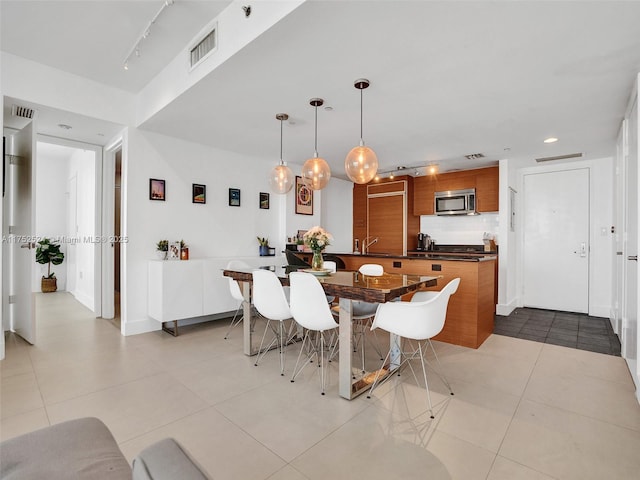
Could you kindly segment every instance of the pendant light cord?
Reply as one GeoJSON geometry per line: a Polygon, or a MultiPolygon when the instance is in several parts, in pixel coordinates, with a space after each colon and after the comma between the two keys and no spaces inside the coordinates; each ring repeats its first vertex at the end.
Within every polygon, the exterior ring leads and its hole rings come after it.
{"type": "Polygon", "coordinates": [[[280,149],[280,163],[282,166],[283,162],[283,121],[281,118],[280,122],[281,124],[280,149]]]}
{"type": "Polygon", "coordinates": [[[314,156],[317,157],[318,157],[317,148],[317,106],[314,107],[315,115],[315,135],[314,152],[314,156]]]}
{"type": "Polygon", "coordinates": [[[363,89],[360,89],[361,99],[361,109],[360,107],[361,113],[360,117],[361,129],[361,136],[360,134],[361,145],[364,144],[363,139],[363,89]]]}

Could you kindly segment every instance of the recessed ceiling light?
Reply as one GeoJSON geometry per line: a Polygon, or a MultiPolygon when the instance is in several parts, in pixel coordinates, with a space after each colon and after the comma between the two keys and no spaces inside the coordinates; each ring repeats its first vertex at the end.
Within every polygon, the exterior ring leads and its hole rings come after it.
{"type": "Polygon", "coordinates": [[[558,138],[554,137],[549,137],[544,140],[544,143],[554,143],[558,141],[558,138]]]}
{"type": "Polygon", "coordinates": [[[326,111],[332,111],[333,109],[333,107],[329,106],[325,106],[324,109],[326,111]]]}
{"type": "Polygon", "coordinates": [[[61,124],[63,123],[59,124],[58,123],[58,127],[65,130],[69,130],[72,129],[72,126],[65,124],[61,124]]]}

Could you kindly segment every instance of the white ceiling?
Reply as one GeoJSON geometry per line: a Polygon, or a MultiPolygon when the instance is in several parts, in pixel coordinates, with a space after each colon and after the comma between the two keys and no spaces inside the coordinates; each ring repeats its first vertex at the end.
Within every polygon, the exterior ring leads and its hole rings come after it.
{"type": "MultiPolygon", "coordinates": [[[[372,84],[364,93],[364,139],[377,152],[382,169],[439,163],[442,170],[472,167],[483,163],[464,159],[465,154],[482,152],[490,162],[505,158],[526,158],[584,152],[588,159],[613,154],[613,146],[640,63],[640,2],[554,2],[308,1],[139,127],[197,142],[252,155],[279,157],[279,132],[275,113],[286,112],[291,116],[284,133],[284,160],[300,164],[313,153],[313,109],[308,102],[311,97],[321,97],[333,111],[318,110],[318,153],[329,161],[335,176],[343,176],[344,155],[359,141],[359,95],[352,82],[366,76],[372,84]],[[542,144],[549,135],[560,139],[556,144],[542,144]]],[[[227,2],[191,2],[178,0],[161,17],[166,26],[153,30],[136,62],[126,73],[122,68],[124,58],[162,2],[156,1],[2,2],[2,50],[134,92],[139,91],[227,2]]],[[[261,1],[245,0],[259,16],[261,1]]]]}

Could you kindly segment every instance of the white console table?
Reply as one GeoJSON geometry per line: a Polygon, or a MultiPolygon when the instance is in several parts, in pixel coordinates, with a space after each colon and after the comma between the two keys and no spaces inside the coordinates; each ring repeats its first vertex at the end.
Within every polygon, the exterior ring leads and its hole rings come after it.
{"type": "Polygon", "coordinates": [[[176,336],[178,335],[178,321],[182,320],[236,311],[238,306],[236,301],[230,296],[228,278],[223,276],[222,272],[231,259],[241,260],[253,267],[269,265],[285,265],[287,260],[282,256],[274,257],[221,257],[186,260],[150,260],[148,266],[148,316],[162,323],[162,329],[176,336]],[[172,322],[172,329],[166,326],[172,322]]]}

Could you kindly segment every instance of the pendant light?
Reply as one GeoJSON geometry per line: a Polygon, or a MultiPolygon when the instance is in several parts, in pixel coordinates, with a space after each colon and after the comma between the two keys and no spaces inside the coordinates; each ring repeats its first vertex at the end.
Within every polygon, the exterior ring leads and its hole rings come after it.
{"type": "Polygon", "coordinates": [[[272,190],[273,191],[278,194],[284,194],[290,191],[293,185],[293,173],[283,160],[283,121],[289,118],[288,114],[284,113],[278,113],[275,118],[280,121],[280,161],[278,165],[272,169],[269,178],[269,183],[272,190]]]}
{"type": "Polygon", "coordinates": [[[304,164],[302,170],[302,176],[310,187],[314,190],[321,190],[328,184],[331,174],[330,168],[326,160],[318,156],[317,147],[317,107],[322,106],[324,102],[323,99],[317,98],[311,98],[310,103],[315,109],[315,140],[314,157],[307,160],[304,164]]]}
{"type": "Polygon", "coordinates": [[[363,90],[369,87],[370,83],[367,79],[362,78],[356,80],[354,83],[355,88],[360,90],[360,131],[360,141],[359,146],[353,148],[346,157],[345,162],[345,169],[348,177],[354,182],[358,184],[365,184],[372,180],[376,175],[378,167],[378,160],[374,151],[370,148],[365,146],[363,139],[363,99],[363,90]]]}

